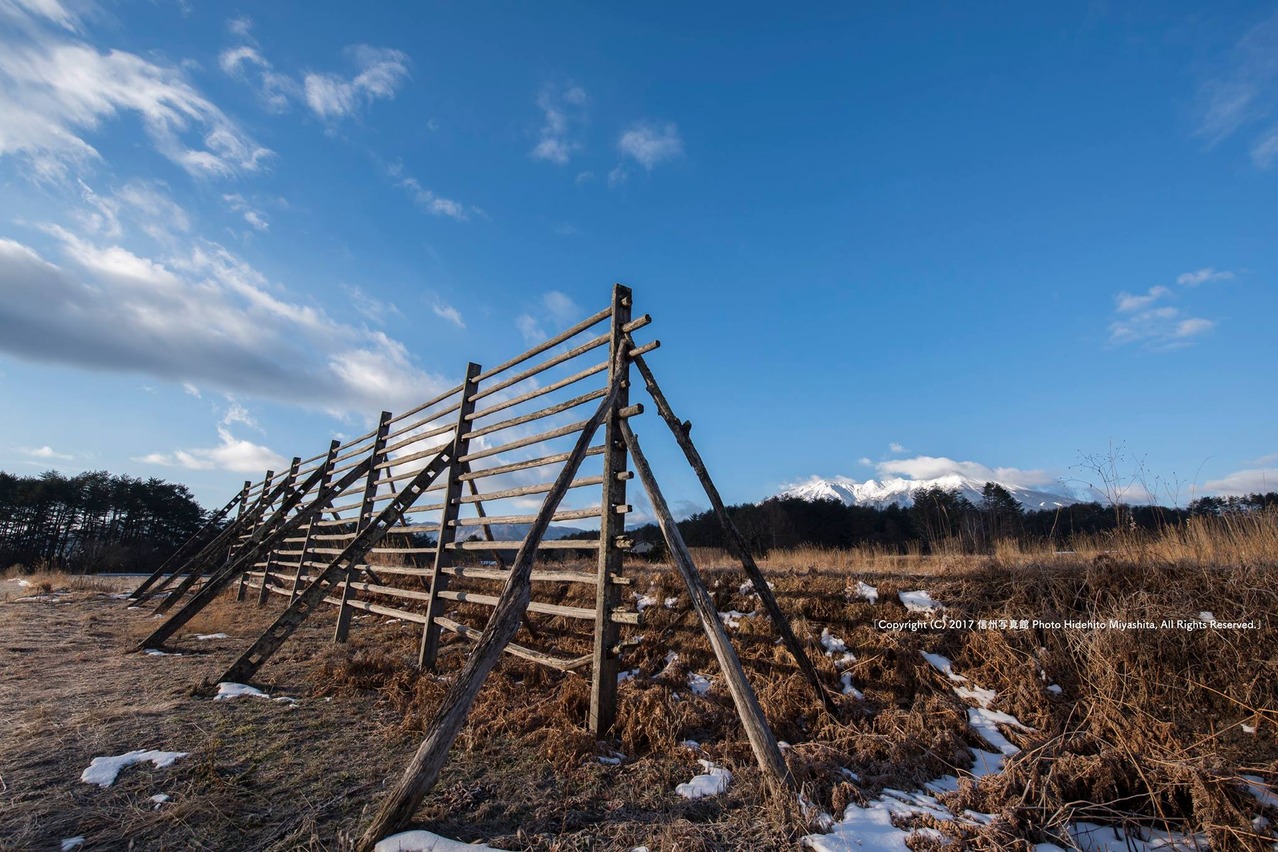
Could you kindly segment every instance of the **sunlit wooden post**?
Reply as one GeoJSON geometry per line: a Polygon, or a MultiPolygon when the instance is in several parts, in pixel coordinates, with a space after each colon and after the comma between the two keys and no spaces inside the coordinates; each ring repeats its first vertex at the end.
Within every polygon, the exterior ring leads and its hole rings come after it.
{"type": "MultiPolygon", "coordinates": [[[[372,463],[368,472],[363,498],[356,528],[357,535],[369,526],[375,513],[375,503],[379,484],[386,458],[385,449],[390,428],[391,412],[382,410],[371,455],[372,463]]],[[[341,600],[334,635],[334,642],[343,643],[347,640],[352,612],[352,607],[346,605],[351,596],[351,583],[359,573],[353,563],[347,573],[346,582],[342,585],[341,600]]]]}

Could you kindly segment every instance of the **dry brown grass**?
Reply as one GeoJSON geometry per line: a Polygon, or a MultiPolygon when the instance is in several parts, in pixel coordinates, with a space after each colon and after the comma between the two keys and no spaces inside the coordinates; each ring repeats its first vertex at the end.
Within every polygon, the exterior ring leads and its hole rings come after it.
{"type": "MultiPolygon", "coordinates": [[[[962,785],[946,804],[997,815],[990,827],[958,827],[918,818],[972,849],[1029,849],[1074,820],[1150,825],[1206,834],[1214,849],[1269,849],[1250,824],[1261,808],[1238,785],[1241,773],[1278,779],[1278,636],[1270,620],[1278,608],[1274,517],[1192,524],[1158,538],[1078,542],[1079,553],[1050,554],[1005,544],[993,556],[895,557],[879,552],[774,554],[764,568],[826,682],[838,691],[840,671],[818,642],[823,628],[845,640],[857,657],[849,669],[865,701],[839,695],[836,715],[826,715],[764,618],[744,618],[730,633],[796,777],[812,800],[833,814],[891,787],[909,789],[967,766],[979,741],[967,725],[966,707],[919,653],[943,653],[973,682],[998,691],[996,708],[1013,714],[1035,730],[1003,732],[1022,749],[1001,775],[962,785]],[[1190,618],[1207,609],[1221,620],[1259,620],[1257,630],[882,630],[875,619],[911,620],[896,594],[924,587],[958,618],[1127,621],[1190,618]],[[852,593],[859,579],[878,586],[880,601],[874,606],[852,593]]],[[[600,744],[585,731],[589,681],[507,656],[485,685],[438,785],[416,816],[420,824],[445,835],[511,849],[788,849],[810,828],[792,804],[769,801],[711,652],[676,575],[665,566],[631,566],[632,590],[675,605],[649,607],[622,664],[637,674],[622,684],[616,738],[600,744]],[[697,757],[710,757],[737,776],[727,795],[692,803],[672,795],[673,787],[698,772],[697,757]],[[717,677],[708,696],[693,696],[686,686],[689,671],[717,677]],[[619,767],[598,762],[616,752],[626,757],[619,767]]],[[[163,698],[170,745],[200,756],[169,771],[183,798],[181,809],[136,812],[128,825],[140,848],[167,848],[204,835],[203,848],[342,848],[403,764],[471,644],[455,637],[446,640],[438,675],[422,675],[412,668],[420,635],[417,625],[357,615],[349,646],[330,644],[334,610],[324,609],[261,672],[262,682],[304,698],[292,716],[263,701],[214,706],[149,679],[122,686],[116,700],[138,706],[163,698]]],[[[226,665],[284,604],[276,595],[262,608],[222,598],[175,640],[188,657],[145,661],[181,667],[184,690],[226,665]],[[196,643],[193,633],[229,632],[231,640],[196,643]]],[[[45,841],[36,823],[101,831],[121,794],[76,790],[77,816],[14,794],[0,809],[0,835],[45,841]]],[[[96,659],[115,654],[153,626],[149,615],[83,592],[83,605],[114,607],[93,615],[95,629],[110,633],[79,652],[83,679],[97,676],[96,659]]],[[[90,755],[83,729],[59,746],[75,757],[55,775],[17,758],[21,745],[0,746],[0,773],[9,785],[42,777],[45,790],[64,789],[90,755]]],[[[540,616],[515,641],[568,656],[589,647],[588,627],[567,618],[540,616]]],[[[719,610],[757,610],[726,554],[700,554],[719,610]]],[[[129,713],[103,707],[95,733],[139,748],[162,745],[131,739],[129,713]]],[[[590,607],[592,587],[538,585],[536,600],[590,607]]],[[[24,723],[29,732],[57,715],[56,701],[24,723]]],[[[483,620],[491,610],[471,604],[455,607],[462,618],[483,620]]],[[[8,603],[55,617],[71,612],[29,603],[8,603]]],[[[117,676],[138,670],[138,658],[120,658],[117,676]]]]}

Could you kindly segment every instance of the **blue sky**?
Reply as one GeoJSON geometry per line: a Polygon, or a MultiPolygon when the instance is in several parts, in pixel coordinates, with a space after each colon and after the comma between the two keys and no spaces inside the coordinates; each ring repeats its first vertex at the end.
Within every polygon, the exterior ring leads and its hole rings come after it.
{"type": "MultiPolygon", "coordinates": [[[[382,407],[397,412],[458,380],[468,359],[492,365],[607,303],[612,281],[629,283],[664,347],[650,358],[679,414],[696,422],[695,436],[729,502],[760,499],[811,475],[924,477],[957,470],[1033,486],[1086,477],[1078,462],[1120,444],[1164,498],[1276,488],[1275,318],[1278,314],[1278,7],[1272,4],[831,5],[801,12],[771,5],[411,4],[355,10],[347,4],[72,3],[55,0],[0,0],[0,468],[21,473],[97,469],[184,481],[211,507],[282,457],[320,453],[331,435],[364,432],[382,407]]],[[[654,415],[640,421],[673,503],[705,505],[654,415]]]]}

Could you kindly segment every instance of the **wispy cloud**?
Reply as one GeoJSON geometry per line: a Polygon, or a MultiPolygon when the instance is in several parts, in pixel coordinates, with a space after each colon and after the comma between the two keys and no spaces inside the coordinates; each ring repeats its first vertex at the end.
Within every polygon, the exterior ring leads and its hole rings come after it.
{"type": "Polygon", "coordinates": [[[399,180],[397,184],[407,192],[417,206],[432,215],[441,216],[464,222],[469,220],[469,216],[465,207],[456,201],[438,196],[432,191],[425,188],[413,177],[406,177],[399,180]]]}
{"type": "Polygon", "coordinates": [[[409,61],[407,55],[398,50],[361,45],[347,48],[346,54],[358,71],[352,78],[330,73],[310,73],[305,76],[303,82],[307,104],[314,113],[322,118],[337,119],[352,116],[374,100],[393,98],[397,89],[409,78],[409,61]]]}
{"type": "Polygon", "coordinates": [[[370,321],[379,324],[383,324],[389,316],[398,316],[400,312],[397,306],[393,303],[376,298],[358,286],[348,285],[342,285],[341,289],[350,299],[352,305],[359,314],[370,321]]]}
{"type": "Polygon", "coordinates": [[[525,342],[530,345],[534,345],[546,339],[548,336],[544,331],[536,318],[529,314],[525,313],[518,316],[516,320],[516,326],[525,342]]]}
{"type": "Polygon", "coordinates": [[[896,454],[901,454],[909,451],[905,446],[898,442],[891,442],[889,445],[889,452],[896,454]]]}
{"type": "Polygon", "coordinates": [[[438,316],[453,324],[460,329],[464,329],[466,327],[461,314],[456,308],[440,301],[436,301],[432,307],[433,312],[438,316]]]}
{"type": "Polygon", "coordinates": [[[562,88],[545,85],[537,97],[537,105],[544,115],[538,134],[538,143],[530,153],[533,158],[547,161],[562,165],[567,164],[573,155],[582,150],[583,145],[578,136],[580,127],[586,123],[588,115],[589,98],[583,87],[572,85],[562,88]]]}
{"type": "Polygon", "coordinates": [[[1271,466],[1235,471],[1221,478],[1208,481],[1205,485],[1205,490],[1224,495],[1245,495],[1255,493],[1267,493],[1278,489],[1278,467],[1271,466]]]}
{"type": "Polygon", "coordinates": [[[1210,282],[1230,280],[1236,276],[1230,271],[1218,271],[1211,267],[1207,267],[1191,272],[1183,273],[1177,277],[1177,283],[1186,286],[1193,287],[1210,282]]]}
{"type": "Polygon", "coordinates": [[[252,205],[239,193],[223,195],[223,200],[233,212],[239,213],[245,221],[257,231],[264,232],[269,230],[269,221],[266,214],[252,205]]]}
{"type": "Polygon", "coordinates": [[[267,470],[282,471],[289,463],[285,458],[267,447],[245,440],[236,438],[227,427],[219,425],[216,430],[219,440],[218,445],[210,448],[178,449],[168,453],[157,452],[134,458],[135,462],[196,470],[219,470],[236,472],[255,473],[267,470]]]}
{"type": "Polygon", "coordinates": [[[1252,133],[1249,151],[1253,163],[1259,168],[1269,168],[1278,158],[1278,124],[1272,124],[1275,108],[1278,104],[1278,14],[1273,14],[1249,29],[1234,45],[1220,72],[1204,82],[1199,91],[1198,123],[1197,134],[1207,140],[1208,145],[1215,145],[1236,134],[1252,133]]]}
{"type": "MultiPolygon", "coordinates": [[[[1155,350],[1167,350],[1181,348],[1191,344],[1215,328],[1216,321],[1193,315],[1183,308],[1164,303],[1178,299],[1177,293],[1165,286],[1155,285],[1142,294],[1120,292],[1115,297],[1115,310],[1109,326],[1109,343],[1116,346],[1138,343],[1155,350]]],[[[1228,270],[1218,271],[1212,267],[1207,267],[1181,274],[1176,279],[1176,283],[1189,290],[1205,283],[1230,280],[1236,276],[1228,270]]]]}
{"type": "Polygon", "coordinates": [[[0,154],[24,157],[37,179],[61,180],[87,169],[103,157],[88,139],[105,123],[128,113],[137,116],[156,150],[195,177],[224,177],[259,170],[272,153],[256,143],[189,81],[182,67],[155,62],[122,50],[102,51],[69,35],[61,5],[49,0],[40,3],[4,4],[6,17],[18,20],[20,26],[0,28],[0,154]],[[42,25],[42,19],[59,24],[57,30],[42,25]]]}
{"type": "Polygon", "coordinates": [[[1054,483],[1057,479],[1046,470],[1034,469],[1027,470],[1013,467],[993,467],[973,461],[960,461],[944,457],[918,456],[908,459],[883,460],[874,465],[880,476],[896,476],[919,480],[934,479],[949,475],[956,474],[981,482],[994,481],[1025,487],[1037,487],[1054,483]]]}
{"type": "Polygon", "coordinates": [[[647,121],[642,121],[634,124],[620,135],[617,146],[623,157],[629,157],[649,171],[661,163],[681,157],[684,153],[683,143],[676,124],[672,122],[659,123],[647,121]]]}
{"type": "Polygon", "coordinates": [[[19,452],[32,458],[44,460],[58,460],[67,461],[73,459],[73,455],[58,452],[48,445],[36,448],[18,448],[19,452]]]}

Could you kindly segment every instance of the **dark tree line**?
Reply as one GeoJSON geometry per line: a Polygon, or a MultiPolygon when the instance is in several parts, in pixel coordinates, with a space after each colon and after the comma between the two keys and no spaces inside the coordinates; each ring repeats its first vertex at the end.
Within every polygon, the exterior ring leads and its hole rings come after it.
{"type": "MultiPolygon", "coordinates": [[[[1255,511],[1278,505],[1278,492],[1226,498],[1206,497],[1194,501],[1185,509],[1146,505],[1104,505],[1098,502],[1078,503],[1057,508],[1025,510],[1006,489],[996,483],[986,483],[979,501],[970,500],[960,492],[933,487],[916,492],[911,508],[890,505],[885,508],[846,505],[836,500],[809,501],[796,498],[773,498],[760,503],[729,506],[728,513],[757,556],[770,550],[809,546],[836,548],[877,545],[905,553],[913,546],[926,552],[946,541],[972,553],[988,552],[1002,539],[1049,540],[1064,546],[1074,535],[1107,533],[1120,528],[1154,531],[1183,522],[1189,517],[1255,511]]],[[[721,528],[713,512],[703,512],[678,523],[689,547],[727,547],[721,528]]],[[[632,531],[635,540],[651,542],[663,550],[662,537],[654,524],[632,531]]]]}
{"type": "Polygon", "coordinates": [[[208,517],[185,486],[153,478],[145,480],[100,471],[88,472],[69,477],[52,470],[36,476],[22,477],[0,471],[0,570],[16,564],[86,573],[115,570],[151,571],[205,523],[208,517]]]}

